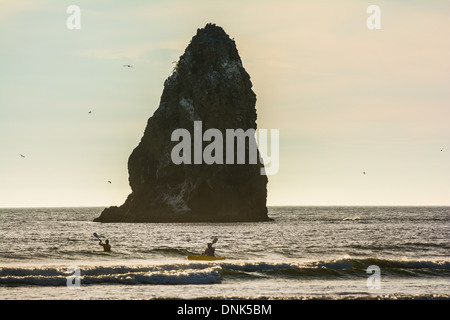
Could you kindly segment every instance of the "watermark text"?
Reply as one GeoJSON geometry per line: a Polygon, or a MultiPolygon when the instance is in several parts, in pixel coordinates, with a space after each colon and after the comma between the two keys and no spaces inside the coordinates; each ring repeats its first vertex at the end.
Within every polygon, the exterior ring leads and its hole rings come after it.
{"type": "Polygon", "coordinates": [[[245,131],[242,129],[225,129],[225,139],[223,133],[219,129],[211,128],[203,132],[202,127],[202,121],[194,121],[193,133],[193,139],[189,130],[182,128],[176,129],[172,132],[171,141],[180,141],[172,148],[171,155],[171,159],[173,163],[177,165],[184,164],[200,164],[204,163],[209,165],[216,164],[257,164],[258,161],[265,166],[261,170],[260,174],[273,175],[277,173],[279,169],[279,129],[270,129],[270,141],[268,140],[268,129],[248,129],[245,131]],[[203,142],[210,142],[210,143],[203,148],[203,142]]]}

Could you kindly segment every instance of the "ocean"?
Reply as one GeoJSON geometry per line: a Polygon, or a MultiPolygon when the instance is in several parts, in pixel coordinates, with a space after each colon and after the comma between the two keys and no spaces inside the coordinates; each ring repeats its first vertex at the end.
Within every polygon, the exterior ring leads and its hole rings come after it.
{"type": "Polygon", "coordinates": [[[69,300],[224,299],[303,300],[420,299],[450,299],[450,207],[287,207],[269,207],[269,216],[274,221],[254,223],[112,223],[104,224],[92,222],[104,208],[0,208],[0,300],[69,300]],[[208,261],[187,261],[187,255],[201,254],[214,237],[219,238],[215,245],[216,255],[225,256],[226,260],[208,261]],[[93,232],[108,240],[113,248],[111,253],[94,253],[101,248],[93,232]]]}

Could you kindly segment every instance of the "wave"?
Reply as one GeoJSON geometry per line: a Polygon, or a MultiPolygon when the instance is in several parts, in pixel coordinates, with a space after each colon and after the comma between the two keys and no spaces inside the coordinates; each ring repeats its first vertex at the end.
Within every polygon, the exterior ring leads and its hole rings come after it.
{"type": "Polygon", "coordinates": [[[203,266],[200,268],[195,265],[184,264],[175,265],[155,266],[116,266],[106,267],[98,266],[80,267],[72,266],[65,268],[58,267],[34,268],[30,267],[12,268],[0,268],[0,285],[11,285],[66,286],[70,281],[74,284],[77,280],[84,285],[99,284],[190,284],[209,284],[221,282],[220,266],[203,266]]]}
{"type": "Polygon", "coordinates": [[[148,284],[152,285],[161,284],[175,285],[180,284],[214,284],[221,283],[223,279],[236,280],[251,280],[261,278],[277,279],[282,278],[291,278],[306,279],[310,278],[325,279],[368,278],[367,268],[374,265],[380,268],[381,276],[400,277],[450,277],[450,261],[438,260],[404,260],[369,258],[360,259],[346,258],[333,260],[313,261],[301,263],[265,262],[216,262],[176,263],[160,265],[136,266],[80,266],[78,274],[74,274],[74,269],[70,270],[67,266],[49,267],[8,267],[0,268],[0,286],[16,286],[25,285],[48,286],[64,286],[76,276],[83,285],[102,284],[124,284],[128,285],[141,284],[148,284]]]}
{"type": "Polygon", "coordinates": [[[450,261],[442,260],[419,260],[393,259],[371,258],[355,259],[357,258],[344,258],[326,261],[311,262],[309,265],[335,269],[346,269],[350,268],[355,270],[366,269],[370,265],[376,265],[382,269],[413,269],[417,270],[424,269],[445,270],[450,271],[450,261]]]}
{"type": "MultiPolygon", "coordinates": [[[[0,261],[29,261],[31,256],[35,260],[43,260],[60,259],[62,256],[72,260],[81,259],[92,258],[93,254],[97,254],[100,252],[92,252],[96,249],[99,250],[98,248],[84,249],[75,249],[69,248],[67,251],[65,248],[53,247],[46,251],[32,250],[26,252],[8,251],[0,251],[0,261]]],[[[182,248],[161,247],[141,250],[122,250],[114,248],[109,254],[114,259],[122,258],[139,257],[147,256],[148,257],[185,257],[189,255],[198,254],[198,253],[182,248]]]]}
{"type": "Polygon", "coordinates": [[[322,261],[313,261],[300,264],[296,263],[269,263],[261,262],[255,263],[235,264],[221,265],[231,276],[242,276],[242,274],[236,273],[236,271],[259,275],[268,277],[309,278],[343,278],[362,277],[367,278],[369,274],[367,270],[369,266],[377,265],[380,269],[381,276],[406,277],[422,277],[426,276],[445,277],[450,277],[450,261],[410,260],[397,260],[373,258],[358,259],[346,258],[322,261]]]}

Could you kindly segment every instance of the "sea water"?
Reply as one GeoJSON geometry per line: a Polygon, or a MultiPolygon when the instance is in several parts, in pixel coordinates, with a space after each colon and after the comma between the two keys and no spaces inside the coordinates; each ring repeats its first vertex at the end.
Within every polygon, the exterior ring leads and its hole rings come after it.
{"type": "Polygon", "coordinates": [[[269,215],[274,221],[251,223],[98,223],[92,221],[104,208],[22,208],[0,209],[0,299],[196,299],[450,299],[450,207],[269,207],[269,215]],[[210,261],[188,261],[187,255],[201,254],[214,237],[218,238],[215,255],[225,256],[226,260],[210,261]],[[112,249],[112,253],[93,253],[102,249],[93,235],[94,231],[103,239],[109,239],[112,249]]]}

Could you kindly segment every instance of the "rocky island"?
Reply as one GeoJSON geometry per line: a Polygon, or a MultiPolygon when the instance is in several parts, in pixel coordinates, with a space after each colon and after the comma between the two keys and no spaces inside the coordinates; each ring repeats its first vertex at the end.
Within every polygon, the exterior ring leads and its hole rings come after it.
{"type": "MultiPolygon", "coordinates": [[[[268,220],[266,201],[268,177],[260,171],[264,166],[261,162],[229,163],[224,161],[210,164],[200,161],[173,163],[172,152],[179,141],[173,141],[172,135],[175,129],[184,128],[194,137],[195,130],[204,131],[214,127],[224,134],[227,129],[256,129],[256,98],[249,75],[244,68],[234,41],[225,32],[222,28],[213,24],[208,24],[203,28],[198,30],[177,63],[173,72],[165,82],[163,91],[158,108],[149,119],[141,141],[131,154],[128,161],[129,183],[132,191],[121,207],[113,206],[105,209],[94,221],[103,222],[243,222],[268,220]],[[195,128],[194,123],[201,123],[201,128],[195,128]]],[[[206,147],[210,142],[200,141],[202,149],[206,147]]]]}

